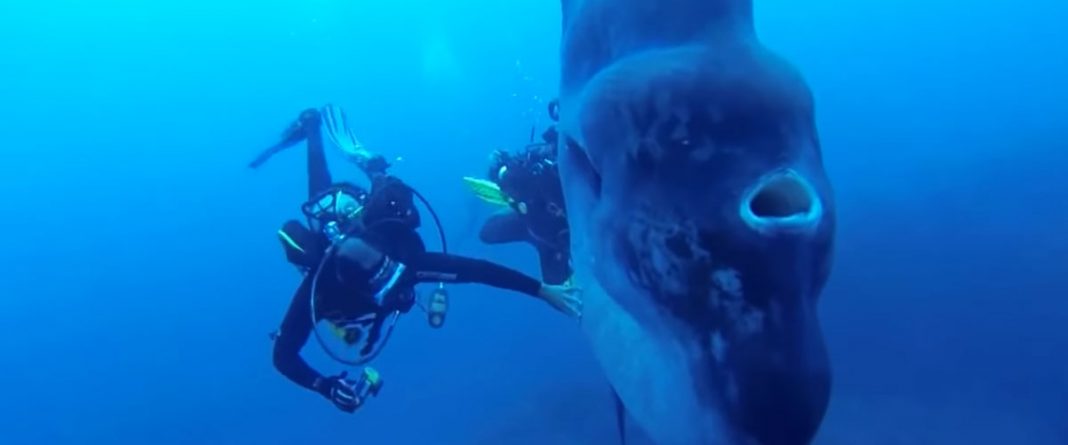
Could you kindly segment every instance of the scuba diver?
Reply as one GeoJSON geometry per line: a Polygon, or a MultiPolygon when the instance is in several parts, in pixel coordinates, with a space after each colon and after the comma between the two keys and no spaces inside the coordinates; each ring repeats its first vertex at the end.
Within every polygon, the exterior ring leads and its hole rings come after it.
{"type": "MultiPolygon", "coordinates": [[[[345,373],[326,377],[308,365],[299,353],[313,333],[326,353],[345,365],[360,366],[374,358],[387,340],[398,317],[416,305],[414,285],[424,283],[468,283],[479,283],[536,297],[569,316],[578,317],[582,314],[578,288],[551,285],[491,262],[427,250],[417,230],[421,220],[413,199],[422,195],[386,171],[391,166],[383,157],[367,151],[354,137],[340,108],[328,105],[320,110],[308,109],[283,133],[281,141],[263,151],[249,166],[255,170],[281,151],[307,140],[308,201],[301,208],[308,224],[289,220],[278,233],[288,260],[305,274],[289,306],[275,339],[272,361],[279,372],[298,385],[321,394],[342,411],[352,413],[381,388],[381,376],[369,366],[353,380],[345,373]],[[369,177],[370,191],[352,183],[332,181],[323,148],[323,126],[332,142],[369,177]],[[329,342],[340,343],[347,357],[330,346],[329,342]]],[[[438,221],[431,206],[426,208],[438,221]]],[[[444,250],[444,236],[438,223],[444,250]]]]}
{"type": "MultiPolygon", "coordinates": [[[[481,200],[502,208],[485,222],[480,232],[480,239],[487,244],[499,244],[515,242],[526,242],[536,247],[543,281],[547,283],[574,285],[570,261],[570,235],[562,188],[556,162],[558,146],[559,101],[555,99],[548,103],[547,111],[552,123],[541,135],[542,142],[534,142],[535,128],[531,129],[530,142],[522,151],[512,154],[497,149],[491,156],[491,164],[487,179],[464,177],[464,181],[481,200]]],[[[619,395],[612,390],[617,430],[622,445],[626,444],[626,410],[619,395]]]]}
{"type": "Polygon", "coordinates": [[[567,283],[571,277],[569,228],[564,205],[563,195],[556,163],[557,135],[555,124],[559,119],[559,102],[553,99],[548,105],[548,114],[553,123],[541,136],[542,142],[533,142],[534,129],[531,133],[531,142],[521,152],[511,153],[499,150],[493,153],[487,180],[468,177],[463,179],[479,198],[503,208],[485,222],[480,232],[480,240],[487,244],[499,244],[515,242],[527,242],[535,247],[538,254],[543,281],[554,284],[567,283]]]}

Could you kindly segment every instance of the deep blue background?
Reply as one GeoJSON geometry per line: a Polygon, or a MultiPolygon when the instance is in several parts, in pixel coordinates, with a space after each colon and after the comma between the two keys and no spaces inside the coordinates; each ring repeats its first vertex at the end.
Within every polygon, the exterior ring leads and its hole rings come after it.
{"type": "MultiPolygon", "coordinates": [[[[405,319],[377,365],[388,380],[383,395],[354,417],[340,414],[316,395],[297,389],[272,370],[266,333],[276,327],[299,277],[282,259],[273,232],[304,198],[303,157],[293,150],[254,174],[243,165],[302,109],[331,101],[345,106],[362,141],[379,152],[404,158],[396,170],[427,195],[442,214],[455,251],[497,259],[535,273],[534,252],[520,246],[484,248],[472,236],[487,210],[464,192],[459,176],[482,173],[490,149],[522,145],[532,123],[544,124],[542,101],[553,93],[558,67],[559,4],[553,0],[353,1],[5,1],[0,4],[0,222],[5,236],[0,261],[0,442],[7,444],[152,443],[156,444],[409,443],[446,444],[611,443],[613,431],[608,389],[575,324],[524,298],[469,286],[453,288],[454,303],[446,329],[432,332],[417,315],[405,319]]],[[[757,24],[764,41],[800,66],[815,90],[827,166],[836,186],[840,218],[836,269],[820,306],[836,374],[834,399],[818,444],[1068,444],[1068,234],[1068,84],[1068,7],[1062,0],[1025,2],[918,0],[868,2],[757,0],[757,24]]],[[[333,370],[312,347],[308,357],[333,370]]],[[[356,172],[337,163],[337,176],[356,172]]]]}

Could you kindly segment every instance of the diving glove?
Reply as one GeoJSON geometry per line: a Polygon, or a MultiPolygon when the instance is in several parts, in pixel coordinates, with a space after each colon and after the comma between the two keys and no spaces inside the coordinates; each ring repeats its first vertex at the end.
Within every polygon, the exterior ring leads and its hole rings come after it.
{"type": "Polygon", "coordinates": [[[382,380],[378,372],[369,367],[364,369],[360,377],[354,380],[347,378],[349,373],[343,372],[337,376],[322,378],[316,381],[314,386],[317,391],[332,402],[339,410],[349,413],[353,413],[371,396],[377,394],[381,387],[382,380]]]}

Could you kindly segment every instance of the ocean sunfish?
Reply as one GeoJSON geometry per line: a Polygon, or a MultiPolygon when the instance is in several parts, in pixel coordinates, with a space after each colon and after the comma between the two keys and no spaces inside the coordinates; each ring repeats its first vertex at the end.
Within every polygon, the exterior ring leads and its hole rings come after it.
{"type": "Polygon", "coordinates": [[[563,0],[560,101],[560,169],[570,223],[575,278],[585,291],[583,329],[612,386],[637,424],[659,445],[789,445],[810,443],[827,409],[830,390],[830,367],[815,307],[830,270],[835,219],[832,191],[823,168],[811,94],[803,78],[791,65],[762,46],[754,32],[751,0],[563,0]]]}

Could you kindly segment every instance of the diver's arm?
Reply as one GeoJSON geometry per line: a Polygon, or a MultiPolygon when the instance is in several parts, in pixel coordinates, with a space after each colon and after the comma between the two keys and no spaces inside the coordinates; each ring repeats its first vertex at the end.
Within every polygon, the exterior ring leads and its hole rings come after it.
{"type": "Polygon", "coordinates": [[[498,288],[522,293],[528,295],[541,298],[542,285],[540,281],[515,270],[489,261],[440,253],[426,252],[411,256],[406,263],[410,271],[406,278],[417,283],[435,283],[439,282],[456,283],[478,283],[498,288]]]}
{"type": "Polygon", "coordinates": [[[304,114],[314,113],[307,116],[301,115],[305,122],[307,145],[307,158],[306,162],[308,186],[308,200],[314,199],[333,185],[333,180],[327,163],[321,127],[321,118],[317,111],[309,110],[304,114]]]}
{"type": "Polygon", "coordinates": [[[407,263],[408,268],[402,278],[410,284],[425,282],[478,283],[526,294],[544,301],[557,310],[571,317],[581,317],[582,303],[579,297],[580,291],[576,288],[569,286],[544,285],[535,279],[515,270],[487,261],[440,253],[424,253],[413,256],[407,263]]]}
{"type": "Polygon", "coordinates": [[[312,329],[310,307],[311,286],[313,274],[309,274],[295,294],[282,323],[279,334],[275,341],[273,353],[273,363],[277,370],[290,380],[299,385],[310,390],[317,391],[316,383],[322,379],[322,375],[310,367],[301,356],[300,352],[310,335],[312,329]]]}
{"type": "MultiPolygon", "coordinates": [[[[423,251],[406,257],[403,263],[407,270],[401,279],[407,285],[444,282],[455,283],[478,283],[539,297],[541,282],[520,272],[488,261],[447,254],[423,251]]],[[[379,269],[384,262],[388,261],[383,253],[358,238],[347,238],[338,249],[339,268],[343,276],[361,279],[370,279],[371,271],[379,269]]]]}

